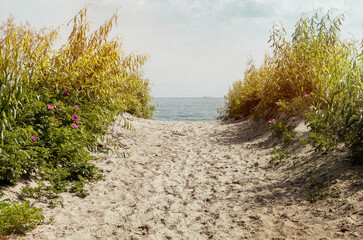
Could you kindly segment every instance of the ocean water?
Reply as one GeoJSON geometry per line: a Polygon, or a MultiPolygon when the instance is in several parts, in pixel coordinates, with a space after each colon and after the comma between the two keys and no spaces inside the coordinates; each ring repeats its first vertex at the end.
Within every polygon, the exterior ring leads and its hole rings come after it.
{"type": "Polygon", "coordinates": [[[217,121],[218,114],[217,110],[224,106],[224,98],[154,98],[151,103],[160,105],[155,110],[153,119],[165,121],[217,121]]]}

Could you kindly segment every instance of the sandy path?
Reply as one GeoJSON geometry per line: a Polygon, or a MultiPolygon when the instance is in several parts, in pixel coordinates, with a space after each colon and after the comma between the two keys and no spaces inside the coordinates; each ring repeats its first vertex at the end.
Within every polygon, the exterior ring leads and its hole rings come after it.
{"type": "MultiPolygon", "coordinates": [[[[362,218],[361,205],[357,206],[343,200],[339,208],[348,206],[353,209],[347,214],[334,209],[329,213],[329,206],[312,205],[299,196],[298,186],[288,180],[288,175],[279,169],[272,171],[267,165],[271,149],[268,143],[269,133],[253,129],[250,121],[228,124],[214,122],[162,122],[138,119],[128,116],[137,132],[128,131],[115,124],[110,131],[110,136],[123,145],[125,149],[133,151],[132,157],[126,159],[104,156],[97,164],[105,175],[105,181],[91,183],[88,187],[90,194],[84,200],[67,193],[61,195],[64,204],[53,209],[45,208],[44,213],[48,220],[52,215],[54,220],[38,227],[26,235],[25,239],[191,239],[327,239],[333,237],[351,239],[359,239],[362,235],[362,226],[358,225],[362,218]],[[340,225],[349,221],[349,231],[342,233],[340,225]],[[252,167],[257,162],[259,167],[252,167]],[[357,215],[350,215],[355,211],[357,215]]],[[[356,198],[362,198],[362,191],[356,198]]]]}

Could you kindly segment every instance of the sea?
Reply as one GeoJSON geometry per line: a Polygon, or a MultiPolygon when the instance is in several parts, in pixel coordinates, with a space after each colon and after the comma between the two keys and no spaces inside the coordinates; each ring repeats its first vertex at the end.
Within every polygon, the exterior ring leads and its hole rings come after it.
{"type": "Polygon", "coordinates": [[[217,110],[222,108],[224,105],[224,98],[213,98],[205,97],[203,98],[154,98],[151,103],[154,104],[158,104],[158,105],[154,113],[153,119],[165,121],[217,121],[218,114],[217,110]]]}

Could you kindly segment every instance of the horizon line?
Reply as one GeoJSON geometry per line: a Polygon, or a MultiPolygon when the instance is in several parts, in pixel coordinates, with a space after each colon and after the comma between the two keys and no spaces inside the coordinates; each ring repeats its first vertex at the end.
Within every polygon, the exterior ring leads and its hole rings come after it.
{"type": "Polygon", "coordinates": [[[153,96],[153,98],[195,98],[208,99],[212,99],[210,98],[215,99],[219,99],[219,98],[223,99],[225,97],[212,97],[208,96],[200,97],[163,97],[153,96]]]}

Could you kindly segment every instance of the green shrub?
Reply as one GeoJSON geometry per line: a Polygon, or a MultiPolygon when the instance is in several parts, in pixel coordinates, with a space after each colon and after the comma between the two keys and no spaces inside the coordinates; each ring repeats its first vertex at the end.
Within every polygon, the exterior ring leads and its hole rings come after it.
{"type": "Polygon", "coordinates": [[[352,157],[357,162],[362,161],[363,157],[363,91],[363,63],[362,59],[363,55],[363,45],[361,45],[360,52],[351,46],[346,46],[345,51],[336,59],[337,63],[326,69],[330,74],[325,76],[327,84],[325,92],[325,95],[321,96],[321,101],[311,106],[310,110],[306,115],[308,125],[311,129],[311,136],[314,147],[319,150],[328,150],[333,148],[342,142],[350,149],[352,157]]]}
{"type": "Polygon", "coordinates": [[[270,122],[269,127],[275,137],[279,138],[284,144],[287,144],[292,141],[295,136],[295,131],[289,129],[289,128],[287,125],[280,121],[275,121],[277,120],[273,119],[268,122],[270,122]]]}
{"type": "Polygon", "coordinates": [[[261,100],[259,93],[261,92],[263,85],[263,80],[265,76],[263,75],[267,71],[258,71],[252,60],[250,60],[247,65],[247,69],[245,72],[245,76],[243,80],[239,80],[233,83],[232,87],[228,93],[225,97],[226,101],[226,105],[222,111],[219,118],[222,119],[227,119],[234,118],[236,119],[247,116],[253,113],[256,109],[261,100]]]}
{"type": "Polygon", "coordinates": [[[276,148],[276,147],[272,150],[272,154],[274,154],[275,155],[271,157],[269,161],[269,163],[271,166],[275,166],[281,163],[283,161],[281,160],[287,159],[291,157],[291,155],[288,151],[284,151],[280,148],[276,148]]]}
{"type": "Polygon", "coordinates": [[[226,102],[224,114],[224,118],[238,118],[243,116],[254,115],[260,117],[269,118],[275,115],[278,108],[276,102],[286,102],[291,103],[299,99],[303,99],[306,94],[310,96],[312,102],[318,99],[326,93],[326,78],[322,77],[329,74],[327,68],[334,65],[337,61],[335,59],[345,48],[338,36],[344,15],[333,16],[332,10],[321,18],[318,11],[311,17],[302,17],[297,23],[291,39],[287,39],[285,29],[281,26],[274,24],[269,41],[273,50],[272,56],[266,56],[264,63],[261,67],[257,67],[249,60],[243,79],[234,83],[225,98],[226,102]]]}
{"type": "MultiPolygon", "coordinates": [[[[357,162],[361,162],[363,158],[363,131],[363,101],[362,94],[363,64],[362,60],[363,52],[363,40],[360,45],[353,40],[341,40],[339,35],[341,26],[345,15],[334,15],[333,11],[329,11],[326,15],[320,16],[320,11],[318,11],[311,17],[304,16],[298,21],[291,39],[287,39],[285,29],[274,24],[269,40],[273,50],[272,56],[266,56],[264,64],[258,68],[250,61],[245,72],[244,79],[234,83],[225,97],[226,101],[225,108],[221,114],[221,118],[238,118],[251,115],[255,117],[264,119],[297,116],[303,117],[311,130],[311,141],[315,149],[326,151],[332,149],[340,143],[344,143],[351,153],[352,158],[357,162]]],[[[293,137],[279,122],[270,126],[276,134],[288,141],[293,137]]]]}
{"type": "Polygon", "coordinates": [[[317,176],[316,170],[315,169],[311,169],[308,173],[307,175],[307,179],[309,183],[309,187],[307,193],[308,202],[309,201],[313,203],[319,200],[327,199],[325,198],[329,197],[333,197],[335,198],[339,197],[340,193],[340,189],[337,187],[332,186],[330,178],[324,178],[317,176]]]}
{"type": "MultiPolygon", "coordinates": [[[[126,54],[119,38],[107,39],[117,18],[116,13],[97,30],[92,33],[86,17],[87,7],[76,15],[73,20],[73,29],[66,43],[59,49],[53,48],[59,30],[45,29],[38,31],[28,25],[16,25],[12,17],[0,27],[0,173],[0,185],[16,184],[19,179],[32,177],[39,181],[36,187],[22,187],[21,198],[33,197],[48,201],[51,207],[57,205],[59,192],[69,191],[83,198],[89,194],[84,187],[87,181],[98,180],[103,178],[99,170],[92,162],[91,152],[109,152],[100,147],[99,140],[104,140],[117,148],[117,143],[103,137],[108,127],[121,113],[127,111],[140,117],[151,118],[154,107],[149,105],[151,98],[149,81],[143,77],[141,68],[149,56],[144,55],[126,54]]],[[[27,202],[19,203],[12,205],[2,202],[2,216],[7,216],[10,210],[24,227],[16,226],[15,220],[9,224],[16,227],[7,231],[8,225],[1,225],[2,234],[25,231],[41,221],[34,221],[29,216],[40,219],[38,210],[30,207],[27,202]]],[[[132,129],[129,123],[125,121],[125,128],[132,129]]],[[[119,156],[127,156],[124,152],[119,156]]]]}
{"type": "Polygon", "coordinates": [[[16,233],[21,234],[36,227],[39,224],[43,223],[44,219],[41,209],[30,206],[29,202],[18,202],[12,203],[8,199],[0,201],[0,235],[12,234],[16,233]]]}
{"type": "Polygon", "coordinates": [[[154,106],[147,105],[151,102],[149,81],[142,77],[140,68],[147,59],[146,55],[126,55],[119,38],[110,41],[107,38],[117,18],[116,14],[109,19],[96,31],[90,33],[86,15],[86,7],[73,18],[73,30],[66,43],[58,51],[52,48],[59,30],[46,30],[36,31],[28,25],[16,25],[11,17],[1,28],[0,81],[1,85],[0,106],[1,133],[0,144],[0,183],[15,184],[18,179],[32,175],[39,176],[52,182],[67,181],[80,181],[86,179],[99,179],[99,172],[91,162],[92,158],[88,151],[101,151],[97,140],[102,139],[109,123],[115,120],[116,116],[125,111],[144,117],[151,117],[154,106]]]}
{"type": "MultiPolygon", "coordinates": [[[[97,113],[92,111],[92,107],[87,107],[89,120],[83,117],[83,106],[73,105],[66,105],[67,101],[63,102],[50,97],[52,93],[48,93],[38,92],[39,102],[35,101],[36,98],[29,98],[36,102],[33,104],[25,102],[27,108],[22,111],[23,114],[17,118],[15,126],[12,131],[6,130],[4,136],[2,150],[5,153],[1,155],[0,164],[1,173],[0,181],[14,184],[19,178],[35,174],[43,177],[50,176],[55,177],[54,171],[62,170],[62,179],[71,181],[83,178],[89,179],[96,178],[99,173],[96,167],[90,162],[92,158],[87,150],[96,149],[97,143],[97,137],[105,131],[95,126],[102,125],[102,118],[98,120],[95,116],[97,113]],[[94,128],[87,128],[87,125],[94,128]]],[[[52,92],[45,88],[45,92],[52,92]]]]}

